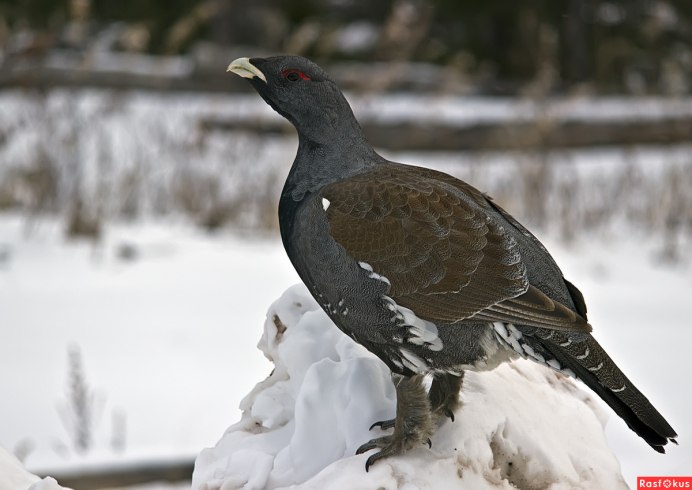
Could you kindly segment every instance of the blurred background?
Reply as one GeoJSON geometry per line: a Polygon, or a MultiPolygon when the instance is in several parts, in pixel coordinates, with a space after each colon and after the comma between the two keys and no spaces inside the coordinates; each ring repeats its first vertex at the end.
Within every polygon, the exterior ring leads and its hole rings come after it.
{"type": "Polygon", "coordinates": [[[105,0],[0,0],[0,443],[36,473],[51,474],[73,488],[187,487],[195,455],[239,418],[239,400],[272,369],[256,348],[268,305],[298,279],[280,247],[276,209],[280,190],[298,144],[293,130],[238,78],[224,72],[236,57],[288,53],[306,55],[325,67],[344,90],[370,141],[389,159],[436,168],[464,179],[489,194],[538,234],[586,297],[597,338],[681,434],[681,447],[657,456],[615,419],[606,430],[631,486],[637,474],[691,474],[692,451],[684,443],[692,406],[687,374],[692,365],[685,347],[692,338],[686,307],[692,297],[692,3],[684,0],[536,0],[531,2],[428,0],[163,0],[109,2],[105,0]]]}

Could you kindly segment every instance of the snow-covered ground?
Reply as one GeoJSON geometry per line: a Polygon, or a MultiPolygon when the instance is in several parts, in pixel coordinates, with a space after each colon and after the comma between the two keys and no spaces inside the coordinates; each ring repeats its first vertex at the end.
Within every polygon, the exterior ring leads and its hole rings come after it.
{"type": "Polygon", "coordinates": [[[270,377],[261,383],[242,401],[243,419],[228,430],[214,448],[203,451],[197,459],[192,484],[194,490],[242,489],[251,490],[300,488],[304,490],[431,489],[517,489],[542,488],[563,489],[626,488],[618,462],[607,443],[603,429],[604,413],[589,395],[563,376],[524,359],[485,373],[466,373],[461,408],[456,411],[454,423],[446,418],[431,439],[431,448],[422,445],[399,457],[379,461],[366,472],[363,467],[369,454],[354,456],[357,447],[372,438],[382,436],[382,430],[368,431],[370,423],[394,417],[396,400],[388,369],[373,355],[339,331],[301,284],[288,290],[270,308],[259,348],[276,365],[270,377]]]}
{"type": "Polygon", "coordinates": [[[53,466],[75,459],[60,413],[68,398],[68,347],[79,345],[86,380],[96,394],[97,413],[94,448],[88,458],[99,461],[119,454],[110,450],[112,437],[122,437],[112,425],[125,414],[125,452],[144,455],[195,455],[201,447],[213,444],[225,427],[238,416],[238,400],[262,377],[268,374],[271,366],[254,348],[267,307],[288,286],[298,281],[275,240],[224,236],[212,237],[175,226],[114,227],[97,250],[86,244],[62,244],[62,230],[53,222],[40,222],[27,237],[23,219],[4,216],[0,218],[0,245],[4,258],[0,265],[0,357],[3,367],[0,371],[0,444],[12,450],[26,438],[33,448],[26,461],[30,468],[53,466]],[[135,250],[135,257],[126,261],[117,255],[123,247],[135,250]]]}
{"type": "Polygon", "coordinates": [[[57,484],[54,478],[50,477],[46,477],[42,479],[28,472],[16,457],[0,447],[0,490],[67,490],[57,484]]]}
{"type": "MultiPolygon", "coordinates": [[[[32,469],[80,464],[85,458],[74,455],[59,412],[66,402],[68,389],[67,351],[72,344],[80,346],[85,377],[97,395],[100,417],[96,420],[94,448],[86,460],[108,460],[121,454],[111,449],[115,424],[125,414],[125,457],[193,455],[215,444],[228,426],[240,420],[239,402],[257,382],[267,377],[273,367],[256,348],[268,306],[298,280],[276,236],[265,238],[240,233],[209,235],[175,223],[111,226],[98,248],[84,243],[64,243],[59,222],[48,220],[35,222],[28,231],[26,221],[18,216],[0,215],[0,390],[0,445],[10,449],[30,450],[25,463],[32,469]]],[[[568,248],[552,240],[544,240],[568,276],[585,293],[597,339],[678,431],[680,446],[670,448],[667,455],[656,454],[608,410],[607,434],[628,484],[633,485],[636,475],[691,474],[692,448],[686,441],[692,431],[692,399],[688,379],[692,363],[688,350],[692,335],[686,310],[692,294],[692,273],[690,261],[665,266],[656,261],[657,245],[636,235],[584,236],[568,248]]]]}

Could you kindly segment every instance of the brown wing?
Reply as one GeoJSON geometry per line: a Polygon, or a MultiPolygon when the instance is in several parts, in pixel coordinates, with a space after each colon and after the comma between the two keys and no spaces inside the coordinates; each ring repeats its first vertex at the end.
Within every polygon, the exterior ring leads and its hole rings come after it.
{"type": "Polygon", "coordinates": [[[391,285],[388,295],[399,304],[412,310],[420,317],[436,323],[454,323],[473,317],[486,321],[502,321],[547,328],[590,331],[585,320],[568,308],[552,300],[536,288],[529,285],[526,272],[516,241],[493,220],[482,205],[485,201],[481,193],[464,183],[444,174],[414,167],[383,165],[370,171],[330,185],[323,189],[321,196],[330,202],[326,212],[333,237],[356,261],[368,263],[376,273],[387,278],[391,285]]]}

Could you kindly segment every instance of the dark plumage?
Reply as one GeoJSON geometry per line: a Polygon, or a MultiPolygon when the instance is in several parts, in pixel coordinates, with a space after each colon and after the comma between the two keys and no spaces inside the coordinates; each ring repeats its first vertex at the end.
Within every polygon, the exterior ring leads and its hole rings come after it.
{"type": "Polygon", "coordinates": [[[520,355],[582,380],[595,392],[640,436],[659,453],[677,436],[669,424],[625,376],[590,334],[585,303],[580,291],[566,280],[543,244],[487,196],[466,183],[438,171],[386,161],[371,148],[341,91],[322,69],[303,57],[282,56],[269,58],[237,59],[228,70],[247,78],[263,99],[297,128],[300,146],[281,195],[279,214],[282,240],[290,259],[313,296],[341,330],[382,359],[392,371],[398,399],[396,419],[372,425],[395,429],[392,435],[370,441],[357,450],[381,449],[367,460],[366,469],[378,459],[403,452],[420,443],[428,443],[437,421],[458,407],[464,369],[483,370],[520,355]],[[433,374],[431,389],[426,393],[422,380],[424,374],[433,374]]]}

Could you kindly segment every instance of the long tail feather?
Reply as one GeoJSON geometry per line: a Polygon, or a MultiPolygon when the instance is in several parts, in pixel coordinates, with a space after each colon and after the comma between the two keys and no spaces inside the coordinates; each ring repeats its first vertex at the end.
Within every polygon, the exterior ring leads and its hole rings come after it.
{"type": "Polygon", "coordinates": [[[568,333],[551,330],[519,327],[523,335],[523,341],[530,345],[533,351],[547,360],[554,359],[562,369],[569,369],[611,407],[617,415],[623,419],[629,428],[645,440],[652,448],[661,453],[665,452],[664,446],[669,442],[676,443],[677,433],[648,400],[623,373],[598,343],[590,334],[568,333]]]}

